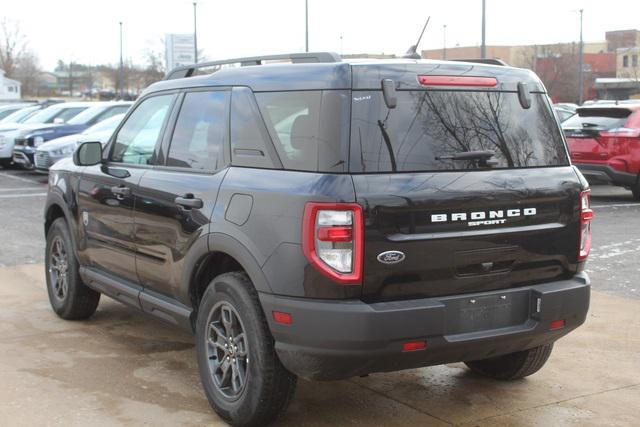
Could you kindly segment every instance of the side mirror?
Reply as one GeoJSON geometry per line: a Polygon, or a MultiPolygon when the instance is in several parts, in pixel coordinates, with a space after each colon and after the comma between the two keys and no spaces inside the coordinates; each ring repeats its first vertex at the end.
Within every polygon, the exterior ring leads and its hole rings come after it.
{"type": "Polygon", "coordinates": [[[65,120],[61,118],[54,118],[53,123],[56,124],[64,124],[65,122],[65,120]]]}
{"type": "Polygon", "coordinates": [[[102,143],[95,141],[97,142],[85,142],[79,145],[75,151],[73,155],[73,161],[75,165],[80,166],[91,166],[96,165],[101,163],[102,159],[102,143]]]}

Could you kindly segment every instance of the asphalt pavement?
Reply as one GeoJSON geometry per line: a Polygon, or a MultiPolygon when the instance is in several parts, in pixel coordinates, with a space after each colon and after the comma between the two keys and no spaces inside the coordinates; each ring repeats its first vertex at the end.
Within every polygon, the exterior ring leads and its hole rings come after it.
{"type": "MultiPolygon", "coordinates": [[[[43,272],[43,210],[47,176],[24,171],[0,169],[0,406],[0,425],[112,426],[117,425],[192,426],[225,425],[210,410],[199,383],[192,337],[104,297],[95,316],[84,322],[66,322],[53,315],[47,299],[43,272]]],[[[525,426],[551,425],[556,426],[640,426],[640,333],[640,296],[638,252],[640,248],[640,203],[634,202],[629,191],[603,185],[593,188],[594,222],[594,247],[588,266],[593,285],[592,302],[586,324],[557,343],[548,364],[540,372],[524,380],[506,383],[474,376],[461,363],[381,374],[338,382],[316,383],[300,381],[290,409],[279,425],[290,426],[404,426],[408,425],[525,426]]]]}

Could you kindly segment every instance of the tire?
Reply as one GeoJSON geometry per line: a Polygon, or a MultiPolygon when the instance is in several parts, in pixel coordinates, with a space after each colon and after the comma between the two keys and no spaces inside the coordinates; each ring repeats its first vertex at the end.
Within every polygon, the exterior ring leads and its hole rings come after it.
{"type": "Polygon", "coordinates": [[[635,201],[640,201],[640,183],[639,183],[634,187],[632,189],[632,194],[635,201]]]}
{"type": "Polygon", "coordinates": [[[542,368],[547,361],[553,348],[553,343],[530,349],[493,358],[468,362],[464,362],[474,373],[500,380],[507,381],[520,379],[533,374],[542,368]]]}
{"type": "Polygon", "coordinates": [[[99,304],[100,294],[86,286],[82,281],[79,274],[79,265],[74,253],[69,228],[64,218],[58,218],[52,224],[47,234],[45,258],[45,272],[48,295],[53,311],[60,317],[66,320],[76,320],[85,319],[94,314],[99,304]]]}
{"type": "Polygon", "coordinates": [[[283,367],[275,351],[273,339],[271,335],[255,289],[246,274],[239,272],[221,274],[213,280],[205,292],[199,307],[196,326],[197,356],[201,380],[210,405],[221,418],[235,426],[258,426],[270,424],[285,412],[294,393],[297,379],[283,367]],[[223,343],[239,344],[232,347],[223,348],[223,343]],[[225,356],[229,361],[223,371],[225,356]],[[229,340],[228,335],[237,337],[229,340]],[[222,374],[231,370],[230,374],[222,374]]]}
{"type": "Polygon", "coordinates": [[[13,163],[11,159],[4,159],[0,160],[0,166],[5,169],[9,169],[12,167],[13,163]]]}

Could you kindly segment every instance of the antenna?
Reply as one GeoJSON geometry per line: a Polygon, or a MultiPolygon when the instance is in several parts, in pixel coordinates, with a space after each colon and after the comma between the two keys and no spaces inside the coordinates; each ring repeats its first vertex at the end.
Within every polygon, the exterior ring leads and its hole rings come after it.
{"type": "Polygon", "coordinates": [[[415,45],[412,45],[402,57],[404,58],[413,59],[421,59],[421,55],[417,53],[417,49],[421,40],[430,20],[430,16],[429,16],[426,21],[421,32],[419,37],[415,45]]]}

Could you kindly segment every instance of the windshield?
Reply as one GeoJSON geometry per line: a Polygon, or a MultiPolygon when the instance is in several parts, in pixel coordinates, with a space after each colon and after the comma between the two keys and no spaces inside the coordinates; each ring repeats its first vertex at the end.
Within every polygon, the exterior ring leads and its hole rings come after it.
{"type": "Polygon", "coordinates": [[[97,105],[86,108],[82,113],[77,115],[68,121],[68,124],[75,125],[85,125],[106,110],[107,106],[103,105],[97,105]]]}
{"type": "Polygon", "coordinates": [[[24,123],[32,123],[36,124],[45,123],[52,123],[57,118],[60,118],[64,123],[81,112],[87,109],[87,107],[69,107],[62,105],[57,105],[55,106],[49,107],[28,118],[24,123]]]}
{"type": "Polygon", "coordinates": [[[35,113],[35,112],[40,110],[40,107],[29,107],[23,108],[10,114],[0,121],[0,123],[21,123],[35,113]]]}
{"type": "Polygon", "coordinates": [[[121,121],[125,114],[119,114],[107,119],[100,122],[87,129],[82,133],[88,134],[106,131],[111,131],[115,130],[118,125],[121,121]]]}
{"type": "Polygon", "coordinates": [[[352,172],[396,172],[474,169],[479,165],[477,159],[452,159],[452,154],[471,151],[493,151],[494,168],[518,168],[569,165],[566,150],[555,117],[543,94],[532,93],[531,109],[524,109],[519,102],[517,93],[472,91],[397,91],[397,108],[387,109],[381,91],[354,91],[352,103],[351,150],[350,162],[352,172]]]}

